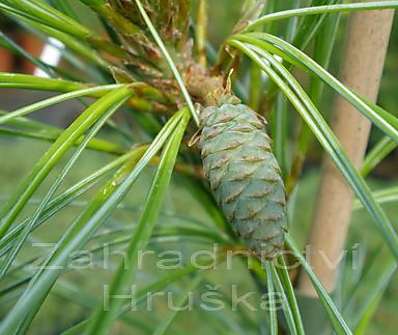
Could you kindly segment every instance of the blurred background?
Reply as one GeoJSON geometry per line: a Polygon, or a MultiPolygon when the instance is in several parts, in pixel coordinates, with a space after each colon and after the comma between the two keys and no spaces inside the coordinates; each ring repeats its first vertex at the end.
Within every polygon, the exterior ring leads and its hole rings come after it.
{"type": "MultiPolygon", "coordinates": [[[[0,134],[0,201],[2,202],[48,147],[48,143],[32,139],[19,139],[0,134]]],[[[306,167],[297,192],[297,209],[306,208],[306,210],[296,210],[293,225],[294,234],[300,236],[303,244],[312,214],[312,208],[308,208],[309,204],[314,204],[318,185],[322,151],[315,143],[306,162],[306,167]]],[[[31,334],[58,334],[60,330],[87,312],[84,306],[80,306],[65,299],[65,291],[61,288],[48,301],[34,324],[31,334]]],[[[389,51],[386,62],[378,104],[398,117],[398,18],[396,18],[392,33],[389,51]]],[[[362,263],[365,272],[366,260],[384,248],[369,217],[364,211],[355,210],[348,243],[348,250],[354,250],[358,244],[362,263]]],[[[240,15],[241,4],[239,0],[219,0],[210,2],[209,35],[211,44],[217,47],[230,32],[240,15]]],[[[377,311],[370,330],[367,334],[376,334],[395,335],[398,328],[398,279],[396,275],[388,288],[377,311]]],[[[47,41],[37,34],[23,29],[0,14],[0,30],[6,35],[35,57],[40,57],[46,52],[51,54],[51,49],[46,48],[47,41]]],[[[77,101],[70,101],[35,113],[30,117],[61,127],[66,127],[82,109],[82,104],[77,101]]],[[[380,189],[397,185],[398,175],[398,150],[395,150],[378,166],[369,178],[372,189],[380,189]]],[[[0,110],[9,111],[52,95],[47,93],[19,90],[0,89],[0,110]]],[[[0,72],[15,72],[40,75],[36,68],[28,61],[0,46],[0,72]]],[[[72,183],[77,181],[109,161],[111,157],[93,152],[86,152],[67,180],[72,183]]],[[[175,176],[168,201],[176,213],[184,212],[188,203],[194,203],[181,180],[175,176]]],[[[77,210],[69,207],[54,219],[54,223],[39,231],[38,236],[48,242],[56,241],[60,231],[59,226],[66,227],[77,210]]],[[[89,275],[68,274],[79,287],[84,287],[95,294],[100,281],[110,277],[96,268],[89,275]]],[[[337,76],[340,62],[346,22],[345,17],[342,21],[330,71],[337,76]]],[[[320,109],[325,116],[329,114],[334,96],[327,90],[320,109]]],[[[98,23],[84,7],[79,8],[78,14],[95,29],[99,29],[98,23]]],[[[398,224],[398,207],[395,203],[384,206],[394,223],[398,224]]],[[[206,221],[206,213],[199,208],[192,208],[196,220],[206,221]]],[[[126,212],[117,219],[130,221],[137,218],[137,212],[126,212]]],[[[205,334],[206,326],[202,325],[189,331],[193,334],[205,334]]],[[[375,143],[382,135],[373,129],[370,144],[375,143]]],[[[145,178],[136,186],[139,190],[146,188],[147,182],[145,178]]],[[[66,69],[70,64],[62,56],[60,61],[66,69]]],[[[244,280],[237,271],[235,280],[244,280]]],[[[112,138],[113,134],[105,132],[102,136],[112,138]]],[[[132,202],[138,205],[140,200],[135,197],[132,202]]],[[[185,323],[196,322],[188,318],[185,323]]],[[[46,189],[45,184],[41,189],[43,193],[46,189]]],[[[0,313],[5,312],[1,306],[0,313]]],[[[352,276],[359,275],[360,271],[352,276]]]]}

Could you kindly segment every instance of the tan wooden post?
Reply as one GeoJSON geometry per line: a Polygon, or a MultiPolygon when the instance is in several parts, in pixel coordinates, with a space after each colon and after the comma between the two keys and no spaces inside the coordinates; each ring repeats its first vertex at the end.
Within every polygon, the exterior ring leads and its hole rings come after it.
{"type": "MultiPolygon", "coordinates": [[[[338,263],[344,253],[344,247],[351,216],[353,197],[353,193],[340,173],[327,157],[324,162],[319,194],[309,240],[309,260],[314,270],[327,290],[331,293],[335,288],[338,263]]],[[[352,15],[349,20],[348,33],[340,78],[344,84],[371,100],[376,102],[393,20],[394,11],[390,10],[382,11],[361,12],[352,15]]],[[[335,100],[332,127],[355,166],[360,168],[367,147],[369,134],[371,127],[371,123],[346,101],[340,97],[335,100]]],[[[302,272],[298,284],[298,290],[303,296],[316,297],[315,292],[308,277],[302,272]]]]}

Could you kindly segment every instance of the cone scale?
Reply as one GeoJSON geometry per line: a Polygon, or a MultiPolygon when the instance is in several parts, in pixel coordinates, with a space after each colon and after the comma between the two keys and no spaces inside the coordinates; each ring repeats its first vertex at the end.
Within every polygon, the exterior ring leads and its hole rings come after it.
{"type": "Polygon", "coordinates": [[[287,228],[285,190],[279,166],[271,150],[271,141],[266,132],[266,124],[264,120],[246,105],[225,103],[220,106],[207,107],[201,113],[200,117],[202,130],[199,142],[205,175],[209,182],[212,193],[225,216],[235,232],[255,255],[262,259],[270,260],[276,257],[283,247],[284,239],[284,234],[287,228]]]}

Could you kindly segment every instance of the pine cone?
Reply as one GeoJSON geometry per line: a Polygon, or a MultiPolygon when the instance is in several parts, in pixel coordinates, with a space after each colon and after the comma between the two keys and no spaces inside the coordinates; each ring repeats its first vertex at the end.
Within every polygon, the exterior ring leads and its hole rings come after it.
{"type": "Polygon", "coordinates": [[[283,247],[284,239],[284,232],[287,227],[285,191],[278,164],[271,150],[271,141],[265,131],[265,122],[255,112],[245,105],[224,104],[220,107],[208,107],[202,111],[200,116],[203,129],[200,138],[200,145],[203,164],[205,174],[209,181],[212,192],[218,204],[235,231],[255,254],[262,259],[273,259],[283,247]]]}

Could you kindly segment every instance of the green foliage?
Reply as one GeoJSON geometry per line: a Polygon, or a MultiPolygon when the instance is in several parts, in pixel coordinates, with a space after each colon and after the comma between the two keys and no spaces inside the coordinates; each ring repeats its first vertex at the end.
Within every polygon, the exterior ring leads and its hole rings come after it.
{"type": "Polygon", "coordinates": [[[46,333],[34,323],[43,317],[56,299],[61,299],[66,311],[78,311],[57,329],[49,329],[48,333],[79,334],[137,333],[162,335],[170,333],[259,334],[304,334],[307,323],[291,278],[290,263],[295,262],[311,279],[332,330],[338,334],[365,334],[395,271],[398,254],[398,236],[384,205],[398,201],[397,186],[383,188],[373,192],[365,179],[396,147],[398,140],[398,118],[346,87],[328,71],[338,33],[343,33],[340,14],[368,10],[398,8],[398,1],[380,1],[348,4],[333,0],[313,0],[310,7],[303,7],[303,1],[267,1],[267,7],[260,1],[201,2],[199,16],[188,0],[80,1],[0,0],[0,11],[23,28],[45,39],[52,37],[62,42],[65,48],[62,55],[66,61],[54,67],[30,54],[4,33],[0,32],[0,44],[40,68],[52,78],[41,78],[26,74],[0,73],[0,88],[57,92],[52,97],[0,114],[0,135],[51,143],[24,178],[6,194],[0,212],[0,299],[4,316],[0,326],[0,334],[46,333]],[[392,256],[377,251],[372,259],[370,245],[365,261],[372,270],[355,273],[342,263],[341,299],[326,291],[297,246],[305,237],[299,212],[311,213],[311,205],[295,210],[304,162],[311,151],[311,137],[316,138],[326,154],[331,157],[357,196],[354,209],[368,211],[378,231],[373,238],[389,247],[392,256]],[[360,172],[356,170],[320,110],[327,88],[346,99],[385,136],[372,148],[360,172]],[[32,113],[78,98],[86,108],[65,130],[31,119],[32,113]],[[109,268],[77,271],[70,265],[85,263],[84,249],[98,263],[104,247],[110,247],[126,256],[121,261],[111,258],[109,268]],[[235,284],[253,294],[253,299],[259,303],[267,295],[267,310],[254,311],[246,306],[233,307],[234,293],[228,289],[235,284]],[[199,302],[194,302],[192,312],[182,308],[191,302],[191,292],[199,296],[204,288],[228,308],[208,310],[199,302]],[[177,294],[174,310],[168,310],[166,298],[145,314],[146,297],[153,291],[177,294]],[[156,256],[171,250],[184,256],[180,266],[168,271],[159,270],[156,256]],[[144,310],[134,311],[121,299],[103,300],[105,283],[111,297],[129,294],[131,286],[137,285],[136,302],[144,310]],[[199,261],[209,263],[211,250],[216,256],[214,267],[204,269],[186,260],[196,252],[203,252],[199,261]],[[101,167],[89,172],[78,164],[95,153],[101,167]],[[243,104],[215,106],[214,101],[223,102],[228,93],[241,97],[243,104]],[[33,251],[32,244],[56,240],[49,253],[33,251]],[[296,79],[297,70],[312,75],[309,90],[296,79]],[[218,44],[220,24],[232,27],[230,33],[218,44]],[[149,249],[158,252],[141,266],[141,252],[149,249]],[[217,22],[212,14],[221,9],[230,23],[217,22]],[[262,120],[265,116],[272,121],[268,131],[276,141],[272,144],[262,120]],[[94,25],[79,19],[88,13],[97,19],[94,25]],[[91,28],[103,24],[106,37],[91,28]],[[200,135],[200,152],[191,146],[200,135]],[[287,185],[288,197],[286,205],[283,182],[287,185]],[[288,217],[291,229],[285,237],[288,217]],[[230,261],[230,252],[239,254],[230,261]],[[294,125],[305,124],[301,130],[294,125]]]}

